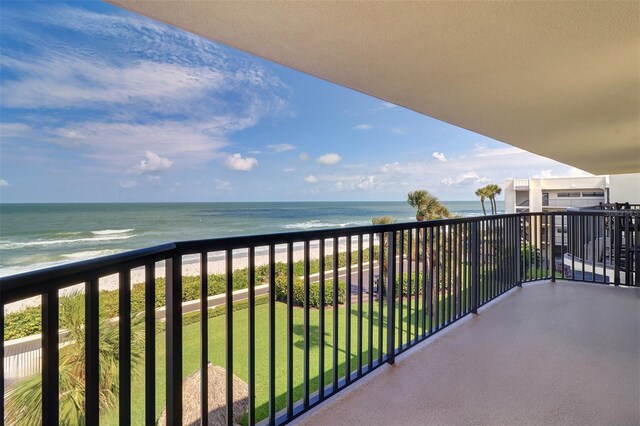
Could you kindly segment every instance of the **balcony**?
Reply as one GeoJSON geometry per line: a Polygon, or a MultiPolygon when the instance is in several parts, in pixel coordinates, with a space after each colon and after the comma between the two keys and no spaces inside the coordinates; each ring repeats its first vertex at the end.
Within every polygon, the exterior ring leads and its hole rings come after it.
{"type": "Polygon", "coordinates": [[[75,420],[92,424],[156,424],[159,418],[169,424],[191,423],[209,418],[221,423],[288,424],[317,406],[322,410],[300,420],[309,424],[355,422],[410,423],[430,417],[437,423],[575,423],[595,419],[608,423],[638,423],[638,353],[639,247],[640,212],[603,210],[554,213],[529,213],[195,241],[179,242],[0,279],[1,328],[4,337],[15,326],[10,308],[17,302],[38,298],[40,335],[30,337],[40,352],[31,377],[18,377],[5,341],[0,381],[5,399],[0,417],[6,425],[28,420],[45,424],[70,423],[68,395],[74,394],[75,420]],[[72,299],[83,302],[81,319],[71,340],[66,305],[72,299]],[[26,380],[33,380],[34,410],[16,402],[16,389],[26,380]],[[602,246],[603,264],[588,261],[586,254],[602,246]],[[118,335],[115,348],[104,346],[106,330],[118,335]],[[111,350],[118,353],[115,367],[100,362],[111,350]],[[68,384],[68,367],[79,369],[81,380],[68,384]],[[114,380],[117,384],[111,404],[105,404],[105,392],[114,380]],[[558,250],[554,228],[567,227],[558,250]],[[191,277],[185,273],[187,265],[196,265],[199,273],[191,277]]]}
{"type": "Polygon", "coordinates": [[[478,315],[466,318],[426,343],[397,357],[395,365],[386,365],[348,390],[309,413],[298,423],[306,425],[347,424],[385,425],[394,424],[479,424],[496,425],[549,424],[637,424],[640,414],[640,378],[637,373],[640,360],[640,312],[638,308],[640,288],[619,289],[588,284],[544,281],[517,288],[478,310],[478,315]]]}

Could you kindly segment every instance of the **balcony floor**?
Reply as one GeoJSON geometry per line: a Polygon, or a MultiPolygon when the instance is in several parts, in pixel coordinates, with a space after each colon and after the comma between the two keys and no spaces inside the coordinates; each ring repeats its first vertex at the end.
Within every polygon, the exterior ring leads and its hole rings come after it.
{"type": "Polygon", "coordinates": [[[559,282],[534,284],[515,289],[480,310],[477,316],[471,315],[411,350],[396,358],[396,364],[382,367],[298,420],[298,424],[312,425],[365,424],[370,425],[429,424],[448,425],[481,424],[492,425],[555,424],[570,425],[621,424],[640,425],[640,288],[616,288],[593,284],[559,282]]]}

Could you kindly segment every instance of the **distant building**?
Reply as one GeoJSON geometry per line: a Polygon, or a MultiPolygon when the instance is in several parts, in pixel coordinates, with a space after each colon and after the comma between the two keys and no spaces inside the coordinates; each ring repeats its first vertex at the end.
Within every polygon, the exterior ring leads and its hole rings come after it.
{"type": "Polygon", "coordinates": [[[569,208],[582,208],[597,206],[601,203],[628,202],[635,204],[640,203],[640,174],[626,174],[588,177],[507,179],[504,186],[505,208],[506,213],[563,211],[569,208]]]}

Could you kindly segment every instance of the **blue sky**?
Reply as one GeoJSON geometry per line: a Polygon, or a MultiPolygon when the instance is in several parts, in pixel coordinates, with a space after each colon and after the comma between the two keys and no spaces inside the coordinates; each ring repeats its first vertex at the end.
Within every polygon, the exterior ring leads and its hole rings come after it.
{"type": "Polygon", "coordinates": [[[578,176],[584,172],[388,103],[263,60],[101,2],[41,3],[2,1],[1,23],[0,198],[2,202],[233,201],[402,200],[408,191],[424,187],[444,200],[472,200],[476,188],[490,182],[501,184],[509,177],[578,176]]]}

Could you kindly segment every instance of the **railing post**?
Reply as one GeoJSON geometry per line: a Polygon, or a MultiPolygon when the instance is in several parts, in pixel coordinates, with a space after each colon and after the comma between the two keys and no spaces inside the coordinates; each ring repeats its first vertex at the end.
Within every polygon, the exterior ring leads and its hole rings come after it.
{"type": "Polygon", "coordinates": [[[100,368],[99,363],[99,277],[91,278],[86,284],[85,293],[85,424],[90,425],[99,425],[99,372],[100,368]]]}
{"type": "Polygon", "coordinates": [[[0,288],[0,341],[3,344],[0,344],[0,358],[1,362],[0,367],[0,395],[2,395],[2,399],[0,402],[0,426],[4,426],[5,422],[5,411],[4,404],[5,386],[4,379],[5,381],[4,364],[4,343],[5,339],[4,326],[4,306],[2,292],[0,288]]]}
{"type": "Polygon", "coordinates": [[[620,215],[614,215],[615,248],[614,249],[614,283],[617,287],[620,283],[621,258],[622,250],[622,221],[620,215]]]}
{"type": "Polygon", "coordinates": [[[395,275],[396,265],[396,231],[391,231],[387,233],[388,248],[387,255],[387,319],[387,362],[390,364],[394,364],[395,360],[395,291],[396,279],[395,275]]]}
{"type": "Polygon", "coordinates": [[[556,217],[555,213],[550,213],[551,225],[550,224],[551,239],[550,255],[551,261],[551,282],[556,282],[555,261],[555,257],[554,253],[555,247],[555,236],[556,232],[555,223],[555,217],[556,217]]]}
{"type": "Polygon", "coordinates": [[[522,228],[522,220],[523,216],[521,215],[517,217],[516,226],[516,245],[517,249],[516,264],[516,284],[518,287],[522,287],[522,234],[521,236],[522,228]]]}
{"type": "Polygon", "coordinates": [[[471,295],[471,312],[477,315],[477,309],[479,302],[479,262],[478,264],[479,255],[478,222],[474,221],[471,225],[471,295]]]}
{"type": "Polygon", "coordinates": [[[181,256],[174,254],[172,258],[165,259],[166,295],[166,400],[167,424],[181,424],[182,420],[182,314],[181,310],[182,296],[182,274],[181,256]]]}
{"type": "Polygon", "coordinates": [[[42,351],[43,355],[42,360],[42,416],[43,424],[59,424],[59,303],[58,290],[54,288],[50,290],[42,296],[42,351]]]}

